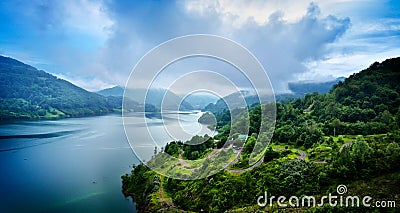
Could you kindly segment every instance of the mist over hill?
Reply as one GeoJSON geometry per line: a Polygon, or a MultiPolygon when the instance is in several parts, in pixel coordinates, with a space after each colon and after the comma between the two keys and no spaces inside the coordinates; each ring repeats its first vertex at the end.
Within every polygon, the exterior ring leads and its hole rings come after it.
{"type": "MultiPolygon", "coordinates": [[[[155,89],[153,88],[148,90],[144,89],[128,89],[126,95],[137,102],[143,102],[145,95],[146,97],[146,103],[153,105],[160,109],[162,104],[164,109],[169,110],[178,110],[176,109],[185,110],[191,110],[195,109],[198,110],[202,109],[206,106],[211,103],[215,103],[218,99],[218,97],[207,94],[198,94],[194,93],[184,97],[173,92],[165,89],[155,89]]],[[[124,88],[120,86],[114,86],[116,87],[107,88],[99,91],[96,93],[106,96],[111,96],[122,97],[124,94],[124,88]]]]}
{"type": "MultiPolygon", "coordinates": [[[[329,92],[335,84],[346,79],[344,77],[340,77],[333,80],[324,82],[308,82],[304,81],[294,82],[289,82],[288,86],[291,91],[291,93],[276,94],[275,97],[276,101],[282,101],[287,102],[296,98],[304,97],[306,94],[310,94],[315,92],[320,94],[324,94],[329,92]]],[[[252,95],[245,91],[234,93],[226,96],[220,99],[215,103],[211,103],[204,107],[203,111],[217,112],[221,112],[229,108],[225,103],[230,103],[232,109],[239,107],[241,107],[243,98],[248,106],[251,106],[252,104],[259,103],[259,99],[257,95],[252,95]]]]}

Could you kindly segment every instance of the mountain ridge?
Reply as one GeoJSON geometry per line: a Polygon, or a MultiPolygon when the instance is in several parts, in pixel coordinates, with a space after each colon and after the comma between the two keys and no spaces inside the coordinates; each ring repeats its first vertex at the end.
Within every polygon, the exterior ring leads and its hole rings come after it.
{"type": "MultiPolygon", "coordinates": [[[[292,93],[287,93],[279,94],[275,95],[276,101],[290,101],[291,99],[303,97],[307,94],[310,94],[316,92],[320,94],[324,94],[329,92],[335,84],[346,79],[345,77],[339,77],[331,81],[317,82],[304,81],[294,82],[289,82],[288,86],[292,93]]],[[[248,106],[250,106],[253,104],[259,103],[259,99],[257,95],[247,95],[245,90],[240,92],[230,94],[220,99],[215,103],[209,104],[202,110],[209,111],[214,113],[223,111],[228,109],[228,107],[225,103],[225,101],[232,103],[231,109],[240,106],[243,98],[248,106]]]]}
{"type": "MultiPolygon", "coordinates": [[[[112,97],[107,97],[88,91],[73,84],[65,80],[17,60],[9,57],[0,56],[0,120],[19,120],[42,119],[52,119],[68,117],[75,117],[101,115],[113,112],[121,112],[122,98],[112,97]]],[[[144,107],[135,102],[130,101],[129,103],[132,110],[143,110],[144,107]]]]}
{"type": "Polygon", "coordinates": [[[99,94],[106,96],[123,97],[128,98],[141,104],[145,99],[145,103],[152,105],[159,109],[163,108],[165,110],[192,110],[193,106],[189,103],[184,100],[181,100],[181,97],[170,91],[166,89],[155,89],[153,88],[149,89],[139,88],[129,89],[125,89],[120,86],[116,86],[104,89],[97,92],[99,94]]]}
{"type": "MultiPolygon", "coordinates": [[[[131,97],[131,99],[140,102],[144,99],[145,94],[147,93],[146,103],[152,104],[158,108],[161,108],[161,103],[164,99],[168,103],[163,103],[165,109],[170,110],[177,110],[180,104],[179,110],[190,110],[194,109],[199,110],[204,108],[207,104],[218,101],[218,99],[211,96],[198,94],[193,94],[183,97],[169,90],[165,89],[155,89],[153,88],[148,90],[144,89],[128,89],[126,95],[131,97]]],[[[104,96],[111,96],[122,97],[124,94],[124,88],[120,86],[115,86],[113,87],[105,89],[95,92],[104,96]]]]}

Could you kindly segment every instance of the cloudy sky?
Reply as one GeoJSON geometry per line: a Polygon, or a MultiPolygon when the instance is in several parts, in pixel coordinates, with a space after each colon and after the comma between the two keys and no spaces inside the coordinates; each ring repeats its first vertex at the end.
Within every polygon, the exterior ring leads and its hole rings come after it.
{"type": "MultiPolygon", "coordinates": [[[[86,89],[93,91],[116,85],[125,85],[128,76],[139,59],[155,46],[170,39],[190,34],[211,34],[225,37],[234,40],[250,50],[266,69],[275,91],[284,93],[287,89],[287,82],[300,80],[321,81],[343,76],[347,76],[368,66],[374,62],[400,55],[400,2],[396,0],[325,0],[307,1],[293,0],[237,1],[233,0],[177,1],[117,1],[109,0],[101,1],[79,0],[58,1],[46,0],[17,1],[0,1],[1,32],[0,37],[0,54],[12,57],[68,80],[86,89]]],[[[184,69],[200,69],[203,67],[189,67],[184,69]]],[[[175,78],[172,70],[168,78],[175,78]]],[[[198,64],[205,64],[201,59],[198,64]]]]}

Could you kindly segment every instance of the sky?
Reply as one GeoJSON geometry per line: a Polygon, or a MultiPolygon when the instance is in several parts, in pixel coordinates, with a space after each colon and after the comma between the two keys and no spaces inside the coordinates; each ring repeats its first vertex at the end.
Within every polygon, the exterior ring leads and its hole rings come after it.
{"type": "MultiPolygon", "coordinates": [[[[251,51],[264,67],[276,93],[288,92],[287,83],[295,81],[324,81],[343,76],[347,76],[368,67],[373,62],[400,56],[400,1],[392,0],[324,0],[309,1],[305,0],[260,0],[256,1],[220,0],[211,0],[197,1],[193,0],[167,1],[120,1],[106,0],[102,1],[80,0],[56,1],[48,0],[14,1],[2,0],[0,4],[0,55],[9,56],[67,80],[90,91],[95,91],[117,85],[124,86],[135,64],[149,51],[156,46],[175,37],[193,34],[210,34],[225,37],[234,41],[251,51]]],[[[208,69],[217,69],[221,74],[232,68],[219,62],[209,62],[195,58],[189,63],[182,63],[170,68],[169,74],[159,78],[160,86],[189,70],[208,69]]],[[[194,84],[199,79],[193,79],[194,84]]]]}

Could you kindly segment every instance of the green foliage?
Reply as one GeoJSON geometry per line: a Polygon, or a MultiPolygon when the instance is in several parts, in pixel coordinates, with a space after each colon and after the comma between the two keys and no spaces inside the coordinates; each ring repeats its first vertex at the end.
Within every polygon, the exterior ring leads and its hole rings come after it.
{"type": "Polygon", "coordinates": [[[264,162],[267,162],[265,163],[272,161],[272,160],[280,157],[280,154],[272,149],[272,147],[268,147],[267,151],[265,153],[264,158],[264,162]]]}
{"type": "Polygon", "coordinates": [[[398,143],[394,142],[392,142],[387,146],[385,154],[386,156],[386,162],[389,168],[387,169],[395,170],[400,169],[400,147],[398,143]]]}
{"type": "MultiPolygon", "coordinates": [[[[321,145],[314,149],[326,147],[326,151],[334,155],[333,159],[324,164],[318,164],[301,160],[289,160],[280,162],[280,158],[284,157],[286,152],[291,152],[290,148],[280,154],[269,147],[264,157],[264,163],[250,171],[239,174],[234,174],[223,171],[213,176],[198,180],[187,181],[172,179],[167,179],[162,187],[175,205],[180,209],[188,211],[197,211],[202,208],[205,212],[221,212],[232,209],[249,206],[257,206],[257,197],[267,191],[269,195],[297,196],[306,195],[314,195],[319,196],[324,195],[328,192],[334,192],[338,183],[345,184],[349,187],[367,189],[372,186],[374,188],[361,194],[376,193],[375,188],[383,190],[379,182],[374,185],[358,186],[358,181],[366,181],[379,178],[383,175],[388,175],[389,179],[385,180],[384,183],[393,183],[393,186],[386,186],[390,191],[396,184],[395,179],[391,178],[393,172],[399,172],[400,152],[399,143],[394,141],[399,136],[400,131],[395,131],[390,134],[347,138],[343,138],[344,142],[354,138],[353,145],[343,147],[342,151],[330,149],[327,144],[321,145]]],[[[157,180],[149,170],[135,168],[132,175],[122,178],[128,181],[123,185],[131,186],[134,194],[140,194],[149,199],[157,184],[157,180]]],[[[390,195],[390,197],[382,197],[387,200],[394,199],[397,193],[388,194],[384,190],[383,195],[390,195]]],[[[322,211],[330,208],[311,208],[310,211],[322,211]]],[[[146,205],[146,199],[139,200],[138,204],[146,205]]]]}
{"type": "Polygon", "coordinates": [[[189,160],[194,160],[202,158],[214,147],[214,140],[213,138],[208,136],[209,135],[202,136],[198,136],[196,135],[189,140],[184,143],[180,141],[173,141],[167,144],[164,150],[165,152],[166,153],[176,158],[180,157],[180,153],[185,158],[189,160]]]}
{"type": "MultiPolygon", "coordinates": [[[[122,112],[122,97],[117,97],[111,96],[105,97],[101,95],[87,91],[67,81],[58,78],[50,74],[10,58],[0,56],[0,120],[31,119],[51,119],[56,118],[100,115],[112,112],[122,112]]],[[[147,104],[143,106],[134,101],[125,98],[125,109],[133,111],[143,111],[154,112],[158,110],[152,105],[147,104]]]]}
{"type": "Polygon", "coordinates": [[[123,190],[126,195],[133,195],[136,202],[140,210],[140,206],[146,206],[149,202],[149,195],[155,192],[159,189],[160,185],[160,177],[154,172],[144,165],[140,164],[133,167],[132,175],[124,175],[121,177],[123,185],[123,190]]]}
{"type": "Polygon", "coordinates": [[[341,135],[339,136],[338,137],[337,142],[339,143],[343,143],[344,141],[343,136],[341,135]]]}
{"type": "Polygon", "coordinates": [[[293,160],[285,162],[280,166],[280,175],[279,179],[283,180],[283,181],[282,185],[286,185],[287,190],[285,190],[285,194],[288,195],[293,194],[302,188],[303,188],[306,182],[306,175],[308,174],[309,164],[304,161],[300,160],[293,160]]]}
{"type": "Polygon", "coordinates": [[[183,146],[183,143],[179,141],[177,141],[179,142],[173,141],[171,142],[166,144],[165,149],[164,148],[165,153],[166,153],[176,158],[178,158],[181,150],[183,146]]]}
{"type": "Polygon", "coordinates": [[[217,141],[216,147],[219,149],[223,147],[226,142],[228,138],[227,136],[223,135],[219,135],[219,137],[215,137],[215,138],[220,140],[217,141]]]}
{"type": "Polygon", "coordinates": [[[356,139],[356,142],[353,144],[352,149],[354,153],[354,158],[356,165],[359,165],[366,164],[370,157],[372,150],[369,146],[367,142],[365,141],[363,136],[359,135],[356,139]]]}
{"type": "MultiPolygon", "coordinates": [[[[275,209],[261,208],[257,206],[256,197],[268,190],[268,194],[290,196],[313,195],[322,196],[329,192],[334,192],[338,183],[347,185],[350,189],[361,190],[360,194],[370,194],[378,192],[387,200],[398,199],[400,163],[400,132],[399,127],[400,115],[399,100],[400,78],[400,57],[380,63],[375,63],[365,70],[339,83],[327,94],[322,95],[314,93],[284,104],[277,103],[277,118],[272,143],[288,148],[276,152],[271,146],[265,151],[263,164],[251,170],[240,174],[229,173],[224,171],[212,176],[199,180],[187,181],[168,179],[163,187],[177,207],[189,211],[222,212],[238,208],[249,207],[250,211],[265,210],[273,213],[275,209]],[[308,157],[304,160],[290,160],[293,148],[307,151],[308,157]]],[[[249,107],[248,115],[239,110],[216,113],[218,134],[214,139],[219,140],[216,145],[219,149],[228,138],[230,130],[230,115],[237,116],[238,123],[233,123],[232,128],[238,130],[244,124],[242,120],[246,115],[250,117],[250,136],[244,146],[238,163],[233,166],[240,168],[247,168],[248,156],[252,152],[257,136],[261,123],[261,105],[254,105],[249,107]]],[[[202,157],[202,153],[207,153],[207,145],[189,148],[185,144],[169,143],[168,152],[176,156],[181,153],[188,158],[202,157]]],[[[360,209],[323,206],[304,210],[311,212],[356,212],[360,209]]],[[[378,210],[372,208],[360,210],[367,212],[378,210]]],[[[266,132],[260,132],[260,138],[264,137],[266,132]]]]}
{"type": "Polygon", "coordinates": [[[247,140],[243,148],[242,153],[245,154],[250,154],[253,150],[257,139],[257,135],[255,134],[253,135],[247,139],[247,140]]]}

